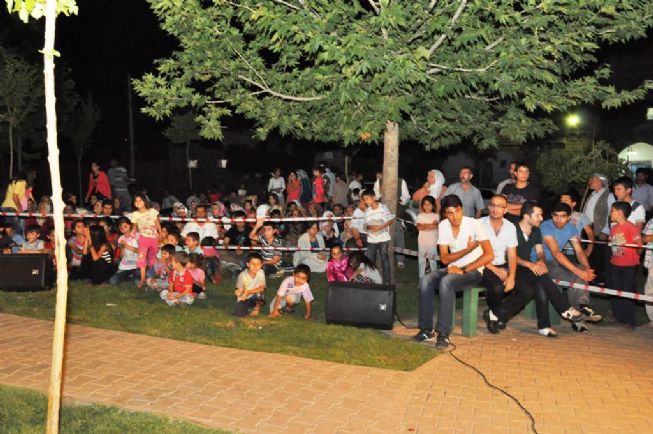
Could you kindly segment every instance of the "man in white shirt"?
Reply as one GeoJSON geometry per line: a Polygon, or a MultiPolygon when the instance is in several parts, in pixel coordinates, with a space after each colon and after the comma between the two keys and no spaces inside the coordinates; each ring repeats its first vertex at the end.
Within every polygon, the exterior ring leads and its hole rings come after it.
{"type": "Polygon", "coordinates": [[[647,169],[641,168],[637,168],[636,174],[635,185],[632,194],[632,198],[643,205],[646,212],[648,213],[653,210],[653,187],[647,181],[648,176],[647,169]]]}
{"type": "Polygon", "coordinates": [[[389,228],[395,221],[395,216],[391,214],[386,206],[378,202],[375,197],[374,192],[366,189],[362,196],[363,200],[367,206],[365,214],[365,229],[367,233],[367,255],[374,264],[378,253],[380,257],[382,278],[384,284],[390,284],[390,279],[389,246],[391,239],[389,228]]]}
{"type": "Polygon", "coordinates": [[[504,195],[497,194],[491,198],[489,205],[489,215],[480,219],[487,233],[493,250],[494,258],[484,269],[481,285],[486,288],[486,300],[491,310],[495,310],[500,306],[505,293],[511,292],[515,285],[515,279],[517,267],[517,247],[518,243],[515,225],[504,218],[507,210],[507,200],[504,195]]]}
{"type": "MultiPolygon", "coordinates": [[[[212,222],[206,222],[190,221],[182,228],[181,234],[184,238],[189,232],[196,232],[199,234],[200,242],[207,237],[213,237],[216,241],[218,238],[218,232],[216,224],[212,222]]],[[[206,205],[200,204],[196,206],[195,217],[197,219],[207,219],[207,210],[206,205]]]]}
{"type": "MultiPolygon", "coordinates": [[[[605,175],[598,173],[593,173],[588,182],[588,188],[592,190],[583,207],[582,211],[592,225],[595,239],[606,241],[608,236],[603,233],[603,229],[608,223],[609,211],[614,200],[614,196],[610,192],[608,188],[609,182],[605,175]]],[[[604,271],[607,267],[606,257],[610,248],[609,246],[598,244],[593,247],[589,260],[591,268],[596,270],[597,277],[595,283],[599,284],[605,281],[604,276],[604,271]]]]}
{"type": "MultiPolygon", "coordinates": [[[[404,179],[400,178],[398,184],[397,216],[403,219],[405,210],[411,199],[411,196],[406,183],[404,179]]],[[[405,249],[405,239],[404,232],[405,228],[401,222],[398,222],[395,226],[395,247],[401,249],[405,249]]],[[[381,189],[383,177],[382,172],[377,172],[377,179],[373,187],[375,195],[377,201],[380,201],[382,197],[382,193],[381,189]]],[[[404,261],[406,257],[402,254],[395,254],[398,268],[403,269],[405,265],[404,261]]]]}
{"type": "Polygon", "coordinates": [[[438,245],[441,261],[448,267],[433,271],[420,280],[419,316],[418,325],[421,331],[415,336],[416,340],[425,340],[434,337],[433,324],[433,308],[435,292],[439,292],[440,301],[437,326],[438,334],[436,344],[436,349],[446,349],[449,345],[449,335],[451,331],[453,310],[454,309],[456,293],[473,287],[481,283],[484,267],[494,259],[493,251],[487,234],[481,222],[463,215],[462,203],[459,197],[455,195],[447,195],[442,200],[442,207],[446,219],[439,223],[438,245]]]}
{"type": "Polygon", "coordinates": [[[275,168],[269,181],[268,186],[268,192],[276,194],[279,200],[279,202],[283,207],[284,203],[284,192],[286,188],[285,182],[284,178],[280,176],[281,172],[280,168],[275,168]]]}
{"type": "Polygon", "coordinates": [[[352,238],[354,239],[357,247],[362,248],[366,246],[367,240],[367,233],[365,230],[365,214],[367,207],[365,202],[361,197],[358,202],[357,207],[354,211],[352,216],[351,225],[352,238]]]}

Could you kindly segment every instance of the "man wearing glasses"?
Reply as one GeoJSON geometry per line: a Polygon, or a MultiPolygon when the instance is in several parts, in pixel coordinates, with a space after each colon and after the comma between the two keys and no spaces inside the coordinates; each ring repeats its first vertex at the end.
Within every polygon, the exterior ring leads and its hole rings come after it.
{"type": "Polygon", "coordinates": [[[494,258],[484,269],[481,285],[486,288],[486,299],[491,311],[495,311],[500,305],[505,294],[511,291],[515,285],[515,278],[517,267],[517,247],[518,243],[515,225],[504,218],[507,211],[508,200],[504,195],[498,194],[492,197],[489,204],[489,215],[480,219],[487,234],[493,250],[494,258]]]}

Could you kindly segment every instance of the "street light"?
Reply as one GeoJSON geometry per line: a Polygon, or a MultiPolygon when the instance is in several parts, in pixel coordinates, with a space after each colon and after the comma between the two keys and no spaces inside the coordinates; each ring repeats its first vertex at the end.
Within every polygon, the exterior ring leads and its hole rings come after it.
{"type": "Polygon", "coordinates": [[[565,119],[565,123],[568,127],[573,128],[575,128],[580,125],[581,121],[580,115],[576,114],[568,114],[565,119]]]}

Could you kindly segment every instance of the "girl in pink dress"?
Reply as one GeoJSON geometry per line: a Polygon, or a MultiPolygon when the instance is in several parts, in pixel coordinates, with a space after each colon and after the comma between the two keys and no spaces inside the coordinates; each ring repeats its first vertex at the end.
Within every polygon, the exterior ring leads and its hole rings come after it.
{"type": "Polygon", "coordinates": [[[348,266],[348,257],[343,252],[340,246],[337,245],[330,248],[330,257],[327,266],[326,275],[327,273],[327,281],[332,282],[336,281],[347,282],[352,273],[348,266]]]}

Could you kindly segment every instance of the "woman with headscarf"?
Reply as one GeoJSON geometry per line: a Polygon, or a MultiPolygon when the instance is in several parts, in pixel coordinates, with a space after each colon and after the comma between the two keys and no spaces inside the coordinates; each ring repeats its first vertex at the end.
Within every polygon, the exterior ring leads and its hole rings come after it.
{"type": "Polygon", "coordinates": [[[445,195],[447,188],[444,184],[445,180],[444,176],[440,170],[432,169],[427,174],[427,180],[421,188],[415,191],[411,199],[419,204],[425,196],[431,196],[436,199],[436,207],[435,211],[436,215],[440,216],[440,199],[445,195]]]}
{"type": "Polygon", "coordinates": [[[293,259],[293,264],[295,267],[300,264],[304,264],[310,267],[311,272],[318,273],[323,273],[326,271],[327,261],[327,256],[325,251],[319,250],[325,248],[325,243],[323,238],[319,233],[319,227],[318,222],[313,221],[308,224],[308,230],[298,239],[298,247],[301,249],[318,249],[317,251],[303,250],[295,251],[293,259]]]}
{"type": "MultiPolygon", "coordinates": [[[[330,248],[335,245],[340,245],[341,243],[339,236],[340,236],[340,232],[338,227],[334,220],[324,220],[319,222],[320,231],[319,233],[324,239],[326,247],[330,248]]],[[[325,211],[321,217],[331,219],[335,217],[334,213],[330,211],[325,211]]]]}

